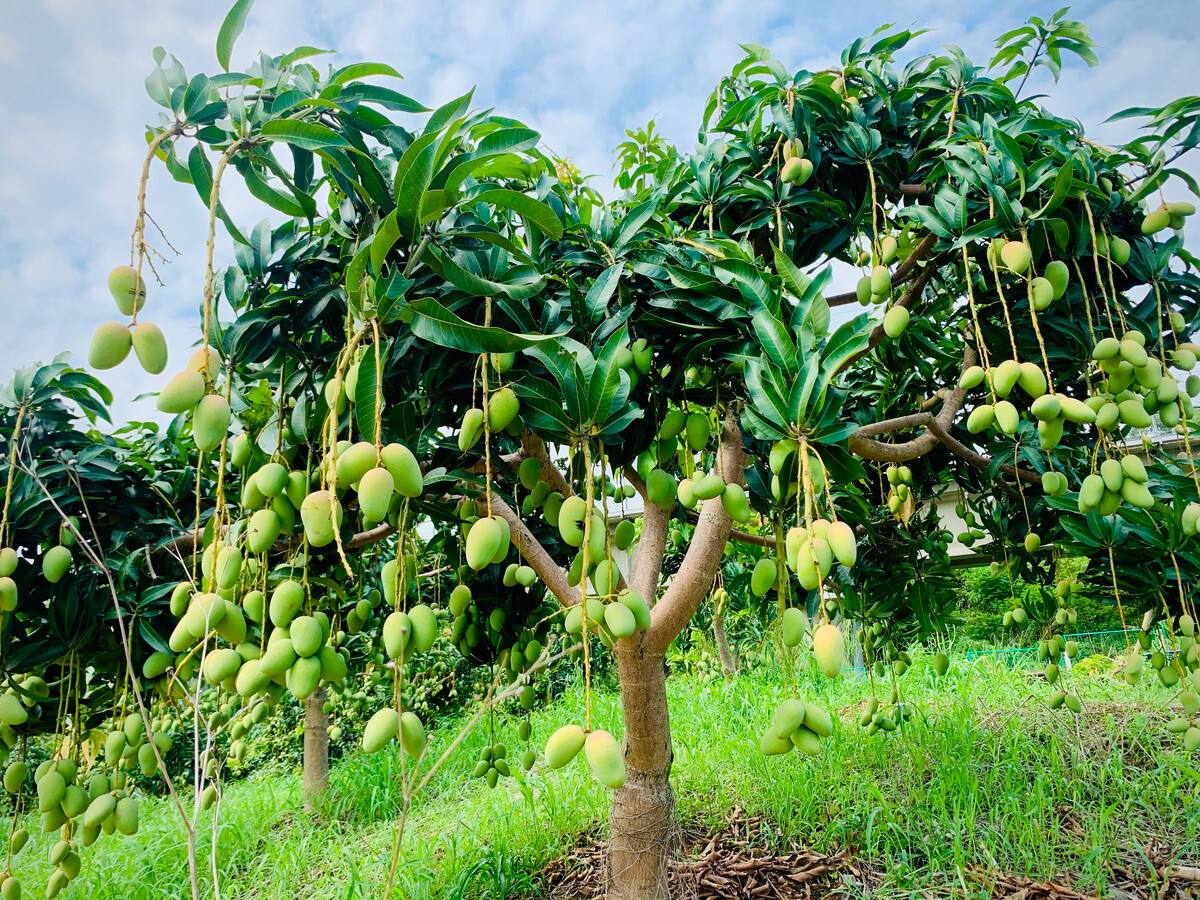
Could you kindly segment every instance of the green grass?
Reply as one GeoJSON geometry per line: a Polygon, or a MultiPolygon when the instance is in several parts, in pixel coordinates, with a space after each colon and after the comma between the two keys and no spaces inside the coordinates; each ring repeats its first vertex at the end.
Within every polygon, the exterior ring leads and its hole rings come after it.
{"type": "MultiPolygon", "coordinates": [[[[673,776],[681,819],[718,827],[735,805],[773,821],[780,844],[793,840],[823,852],[850,847],[884,875],[877,897],[907,897],[927,887],[962,885],[962,874],[979,867],[1039,878],[1066,877],[1080,889],[1103,893],[1116,861],[1152,877],[1138,848],[1158,836],[1183,860],[1200,858],[1200,773],[1146,716],[1162,719],[1166,692],[1102,677],[1077,680],[1087,709],[1079,721],[1028,698],[1048,690],[985,661],[968,668],[962,664],[938,683],[920,660],[903,683],[922,713],[898,735],[867,737],[847,716],[818,758],[763,758],[756,739],[784,691],[777,672],[747,673],[728,683],[676,677],[669,683],[676,763],[673,776]]],[[[592,782],[581,759],[563,771],[505,781],[494,791],[468,777],[487,731],[472,735],[416,804],[404,844],[396,897],[537,897],[537,871],[606,819],[609,794],[592,782]]],[[[229,786],[222,806],[218,867],[223,898],[346,898],[379,896],[387,871],[399,804],[398,759],[386,751],[370,757],[355,755],[335,766],[324,810],[317,817],[301,813],[298,776],[267,772],[229,786]]],[[[83,873],[70,892],[97,900],[186,897],[186,850],[178,818],[164,801],[146,803],[137,837],[107,836],[85,851],[83,873]]],[[[805,680],[803,692],[833,709],[846,709],[866,696],[862,678],[845,677],[835,682],[805,680]]],[[[539,745],[556,726],[579,717],[583,698],[575,691],[534,715],[534,743],[539,745]]],[[[43,890],[49,838],[37,834],[15,865],[31,896],[43,890]]],[[[619,731],[617,697],[603,692],[592,699],[596,721],[619,731]]],[[[200,827],[202,877],[211,896],[211,821],[205,817],[200,827]]],[[[518,747],[514,719],[497,715],[496,730],[510,748],[518,747]]],[[[450,740],[449,726],[435,740],[450,740]]]]}

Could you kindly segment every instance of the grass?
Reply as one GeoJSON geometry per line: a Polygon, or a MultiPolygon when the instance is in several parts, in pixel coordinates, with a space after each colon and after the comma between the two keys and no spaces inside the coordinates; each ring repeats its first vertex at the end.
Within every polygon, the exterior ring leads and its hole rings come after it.
{"type": "MultiPolygon", "coordinates": [[[[1038,878],[1065,878],[1080,889],[1104,894],[1116,862],[1154,877],[1140,849],[1157,836],[1182,860],[1200,858],[1200,774],[1177,746],[1162,740],[1164,691],[1103,678],[1076,679],[1086,707],[1083,718],[1052,712],[1030,697],[1047,694],[1045,686],[983,660],[969,667],[961,663],[939,682],[919,659],[903,686],[922,712],[897,735],[867,737],[852,721],[853,707],[867,695],[866,682],[852,676],[829,682],[804,679],[805,696],[846,713],[819,757],[763,758],[756,739],[784,691],[778,671],[751,672],[725,683],[676,676],[669,683],[676,763],[673,776],[681,819],[718,827],[734,807],[769,818],[781,844],[794,840],[822,852],[848,847],[886,874],[876,897],[908,897],[924,889],[969,884],[963,874],[976,867],[1038,878]]],[[[609,794],[591,781],[581,760],[562,771],[503,781],[494,792],[468,775],[487,736],[484,729],[471,736],[416,804],[405,839],[396,897],[411,898],[536,898],[538,871],[606,820],[609,794]]],[[[268,771],[229,786],[223,803],[217,864],[222,898],[377,898],[386,877],[399,801],[397,757],[386,751],[347,758],[334,768],[323,811],[314,817],[302,813],[298,775],[268,771]]],[[[97,900],[186,897],[186,851],[179,822],[165,801],[146,802],[136,837],[106,836],[84,852],[83,872],[70,892],[97,900]]],[[[15,867],[30,896],[45,883],[50,838],[36,833],[15,867]]],[[[574,691],[534,714],[534,743],[540,745],[555,727],[578,718],[582,698],[574,691]]],[[[597,722],[619,731],[617,696],[602,692],[592,699],[597,722]]],[[[211,896],[210,820],[201,822],[202,863],[211,896]]],[[[496,733],[511,748],[519,747],[513,718],[496,716],[496,733]]],[[[448,741],[451,728],[443,728],[434,740],[448,741]]]]}

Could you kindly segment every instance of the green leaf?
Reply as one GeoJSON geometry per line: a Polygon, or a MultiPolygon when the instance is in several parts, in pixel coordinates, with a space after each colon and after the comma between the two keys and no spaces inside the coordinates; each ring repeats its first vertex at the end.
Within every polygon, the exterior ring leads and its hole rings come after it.
{"type": "Polygon", "coordinates": [[[371,242],[370,249],[370,258],[372,271],[377,274],[382,271],[382,265],[387,255],[400,237],[400,231],[395,210],[393,210],[380,224],[371,242]]]}
{"type": "Polygon", "coordinates": [[[795,373],[797,364],[796,347],[784,323],[765,310],[761,310],[753,316],[752,322],[759,344],[767,358],[789,378],[795,373]]]}
{"type": "Polygon", "coordinates": [[[233,47],[244,27],[246,19],[253,4],[254,0],[236,0],[223,21],[218,34],[216,45],[216,53],[218,61],[224,71],[229,71],[233,47]]]}
{"type": "Polygon", "coordinates": [[[284,142],[303,149],[316,151],[332,148],[350,148],[349,142],[334,130],[321,124],[293,119],[278,119],[269,121],[262,126],[261,134],[271,140],[284,142]]]}
{"type": "Polygon", "coordinates": [[[500,353],[515,352],[541,343],[555,341],[567,333],[543,335],[512,333],[502,328],[480,326],[467,322],[433,298],[424,298],[409,304],[402,318],[408,318],[413,332],[417,336],[440,346],[472,353],[500,353]]]}
{"type": "Polygon", "coordinates": [[[391,66],[385,63],[369,62],[364,62],[346,66],[334,72],[330,80],[330,84],[342,85],[355,79],[379,75],[400,78],[404,77],[391,66]]]}
{"type": "Polygon", "coordinates": [[[511,209],[525,219],[527,224],[535,224],[553,240],[560,239],[563,231],[561,222],[551,208],[546,204],[522,192],[500,188],[492,188],[472,197],[471,202],[483,203],[511,209]]]}
{"type": "Polygon", "coordinates": [[[596,322],[606,314],[609,300],[617,288],[625,264],[621,262],[609,267],[596,278],[584,299],[584,306],[591,322],[596,322]]]}
{"type": "Polygon", "coordinates": [[[398,221],[414,233],[419,219],[422,198],[431,181],[437,149],[436,142],[439,135],[435,132],[423,135],[412,143],[400,158],[395,175],[395,193],[398,221]]]}
{"type": "Polygon", "coordinates": [[[1056,176],[1052,195],[1045,205],[1034,215],[1035,219],[1054,211],[1066,200],[1070,193],[1074,182],[1074,165],[1073,160],[1069,158],[1064,164],[1056,176]]]}
{"type": "MultiPolygon", "coordinates": [[[[374,442],[375,438],[378,371],[376,367],[376,352],[374,347],[368,347],[359,364],[357,381],[355,387],[355,400],[354,411],[355,421],[362,440],[374,442]]],[[[387,346],[379,347],[379,368],[384,368],[387,352],[387,346]]]]}

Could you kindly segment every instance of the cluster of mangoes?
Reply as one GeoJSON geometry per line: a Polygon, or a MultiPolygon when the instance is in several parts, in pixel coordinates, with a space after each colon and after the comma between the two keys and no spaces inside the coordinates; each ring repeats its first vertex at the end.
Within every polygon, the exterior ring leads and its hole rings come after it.
{"type": "Polygon", "coordinates": [[[789,698],[781,702],[773,713],[771,723],[760,737],[759,746],[764,755],[783,755],[794,749],[805,755],[814,756],[820,753],[822,740],[833,734],[833,719],[827,710],[820,705],[795,698],[789,698]]]}
{"type": "Polygon", "coordinates": [[[583,750],[593,777],[600,783],[613,790],[619,789],[625,783],[625,766],[620,746],[611,733],[603,729],[595,729],[587,732],[577,724],[568,724],[557,729],[549,738],[545,747],[544,755],[547,766],[552,769],[562,769],[583,750]]]}
{"type": "Polygon", "coordinates": [[[885,470],[885,478],[890,488],[885,501],[890,513],[897,516],[910,499],[913,476],[910,467],[906,465],[888,465],[885,470]]]}
{"type": "Polygon", "coordinates": [[[1148,487],[1148,474],[1140,458],[1133,454],[1126,454],[1119,459],[1111,457],[1102,461],[1097,472],[1092,472],[1083,479],[1078,493],[1078,507],[1080,512],[1085,514],[1097,508],[1102,515],[1112,515],[1124,501],[1135,507],[1147,509],[1154,506],[1155,499],[1148,487]]]}
{"type": "MultiPolygon", "coordinates": [[[[892,294],[892,275],[889,267],[894,261],[899,251],[899,243],[893,235],[887,235],[879,241],[878,252],[874,260],[870,273],[860,277],[856,284],[856,299],[863,305],[882,304],[889,300],[892,294]]],[[[885,330],[887,318],[885,314],[885,330]]]]}
{"type": "MultiPolygon", "coordinates": [[[[59,831],[59,840],[51,846],[47,856],[53,869],[48,879],[45,896],[53,899],[78,875],[81,868],[80,848],[90,846],[102,834],[136,834],[138,827],[138,801],[127,789],[125,773],[118,768],[111,776],[98,770],[83,785],[78,760],[70,757],[43,761],[32,773],[43,832],[48,834],[59,831]]],[[[4,789],[14,794],[26,791],[30,773],[23,759],[9,763],[3,777],[4,789]]],[[[19,900],[22,887],[11,872],[0,878],[0,895],[7,900],[19,900]]],[[[9,857],[14,856],[28,843],[29,833],[21,826],[12,831],[9,841],[9,857]]],[[[142,737],[142,719],[132,715],[126,722],[136,721],[136,727],[125,725],[132,735],[142,737]]]]}
{"type": "Polygon", "coordinates": [[[811,177],[815,168],[813,162],[804,156],[804,146],[802,141],[798,138],[784,140],[782,147],[782,162],[780,170],[780,178],[783,182],[797,186],[803,186],[811,177]]]}
{"type": "Polygon", "coordinates": [[[859,725],[865,729],[868,735],[873,735],[881,731],[888,733],[894,732],[904,724],[912,715],[912,709],[900,699],[898,691],[892,688],[887,704],[881,704],[878,698],[872,694],[859,720],[859,725]]]}
{"type": "Polygon", "coordinates": [[[857,544],[853,528],[843,520],[830,521],[824,518],[812,519],[811,526],[797,525],[790,528],[785,537],[785,560],[805,590],[815,590],[829,574],[835,561],[849,569],[857,561],[857,544]]]}
{"type": "Polygon", "coordinates": [[[1196,207],[1192,203],[1184,201],[1164,202],[1150,212],[1146,214],[1141,223],[1140,230],[1143,235],[1153,235],[1169,227],[1176,230],[1182,229],[1185,224],[1185,219],[1196,213],[1196,207]]]}
{"type": "Polygon", "coordinates": [[[418,759],[424,751],[426,742],[424,726],[417,714],[409,709],[401,712],[390,706],[385,706],[375,712],[364,728],[362,743],[363,750],[368,753],[375,753],[398,738],[402,748],[412,759],[418,759]]]}
{"type": "Polygon", "coordinates": [[[1192,419],[1190,403],[1185,394],[1192,396],[1200,392],[1200,378],[1186,380],[1183,392],[1169,367],[1190,371],[1194,368],[1200,346],[1187,342],[1182,343],[1172,352],[1167,366],[1156,356],[1146,350],[1146,337],[1141,331],[1130,330],[1120,338],[1109,336],[1096,342],[1091,354],[1103,376],[1088,399],[1088,404],[1095,414],[1094,420],[1098,429],[1107,433],[1124,425],[1134,428],[1149,428],[1156,413],[1163,427],[1174,428],[1180,424],[1185,413],[1192,419]]]}
{"type": "Polygon", "coordinates": [[[158,395],[157,406],[160,411],[172,414],[191,413],[192,436],[196,447],[204,453],[216,450],[227,435],[232,422],[232,411],[228,400],[215,388],[221,368],[221,360],[217,351],[209,347],[202,347],[193,354],[185,368],[170,379],[158,395]]]}
{"type": "MultiPolygon", "coordinates": [[[[158,327],[148,322],[133,323],[109,322],[99,325],[93,334],[89,352],[89,364],[96,369],[110,369],[124,361],[132,349],[146,373],[158,375],[166,368],[168,351],[164,335],[158,327]]],[[[117,266],[108,275],[108,288],[120,311],[126,316],[135,317],[146,302],[146,287],[144,281],[135,269],[129,266],[117,266]]]]}

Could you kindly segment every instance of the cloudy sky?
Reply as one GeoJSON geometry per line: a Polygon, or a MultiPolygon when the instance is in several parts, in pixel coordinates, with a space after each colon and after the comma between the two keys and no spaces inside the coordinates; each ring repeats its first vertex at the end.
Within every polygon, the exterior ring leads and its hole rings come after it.
{"type": "MultiPolygon", "coordinates": [[[[654,118],[668,138],[690,149],[705,98],[718,78],[741,56],[739,42],[764,43],[792,68],[828,66],[848,41],[894,19],[898,4],[871,1],[853,4],[696,0],[569,2],[546,0],[439,0],[258,0],[235,52],[235,69],[259,48],[275,54],[305,43],[335,50],[332,65],[365,59],[389,62],[407,76],[401,90],[433,107],[477,85],[476,100],[539,128],[552,151],[571,157],[606,192],[611,186],[611,151],[629,128],[654,118]]],[[[104,283],[109,268],[127,261],[145,124],[158,114],[141,87],[157,44],[178,56],[190,73],[216,70],[213,46],[226,0],[41,0],[35,3],[4,3],[0,16],[0,83],[4,84],[0,153],[0,378],[9,379],[12,369],[69,349],[76,364],[84,365],[91,330],[116,313],[104,283]]],[[[1102,142],[1130,136],[1130,125],[1101,125],[1109,113],[1130,105],[1156,105],[1200,90],[1200,5],[1194,0],[1076,3],[1071,14],[1090,24],[1102,62],[1095,70],[1071,62],[1057,87],[1044,76],[1034,85],[1051,93],[1050,106],[1081,119],[1102,142]]],[[[164,270],[165,287],[153,289],[145,317],[168,333],[175,368],[195,338],[202,278],[205,213],[192,188],[175,184],[160,168],[150,184],[149,210],[181,253],[164,270]]],[[[1050,15],[1055,5],[909,0],[900,24],[931,29],[916,46],[926,51],[951,42],[986,63],[995,36],[1032,15],[1050,15]]],[[[117,393],[116,416],[154,418],[153,400],[133,400],[166,379],[146,377],[132,360],[103,376],[117,393]]],[[[229,205],[236,220],[251,224],[264,215],[262,208],[234,199],[229,205]]]]}

